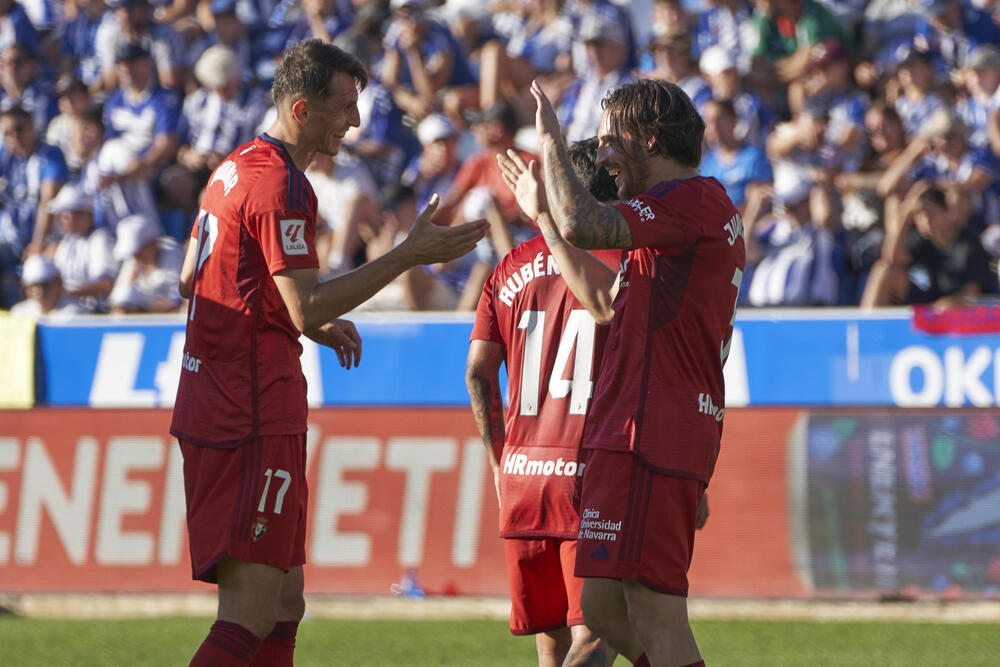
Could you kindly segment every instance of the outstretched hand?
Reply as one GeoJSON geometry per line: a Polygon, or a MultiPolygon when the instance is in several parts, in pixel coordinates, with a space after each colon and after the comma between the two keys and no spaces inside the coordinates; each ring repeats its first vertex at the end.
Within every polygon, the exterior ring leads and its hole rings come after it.
{"type": "Polygon", "coordinates": [[[506,155],[497,153],[497,160],[504,182],[514,195],[522,211],[532,220],[537,220],[540,213],[548,212],[548,204],[541,178],[539,163],[535,160],[531,160],[528,164],[515,150],[508,150],[506,155]]]}
{"type": "Polygon", "coordinates": [[[469,253],[485,235],[489,228],[489,224],[485,219],[451,227],[438,226],[430,221],[439,203],[438,195],[434,194],[425,208],[414,223],[407,237],[400,246],[409,252],[415,264],[430,264],[448,262],[469,253]]]}
{"type": "Polygon", "coordinates": [[[539,143],[543,145],[547,141],[563,142],[561,127],[556,113],[552,104],[541,88],[537,80],[532,80],[530,91],[537,103],[535,121],[539,143]]]}
{"type": "Polygon", "coordinates": [[[340,366],[346,369],[358,366],[361,358],[362,342],[353,322],[345,319],[338,319],[324,325],[309,335],[312,340],[334,350],[337,355],[340,366]]]}

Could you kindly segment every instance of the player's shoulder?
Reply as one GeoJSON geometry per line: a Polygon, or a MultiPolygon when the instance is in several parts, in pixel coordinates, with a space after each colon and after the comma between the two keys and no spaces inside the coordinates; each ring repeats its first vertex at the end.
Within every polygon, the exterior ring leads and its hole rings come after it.
{"type": "Polygon", "coordinates": [[[495,269],[495,275],[508,275],[527,262],[533,261],[540,253],[544,256],[549,254],[547,247],[541,235],[537,235],[515,247],[502,258],[495,269]]]}
{"type": "Polygon", "coordinates": [[[283,147],[259,135],[254,139],[238,147],[215,169],[210,184],[221,178],[224,182],[239,183],[246,196],[247,207],[261,212],[275,210],[303,210],[308,208],[308,180],[287,158],[283,147]]]}

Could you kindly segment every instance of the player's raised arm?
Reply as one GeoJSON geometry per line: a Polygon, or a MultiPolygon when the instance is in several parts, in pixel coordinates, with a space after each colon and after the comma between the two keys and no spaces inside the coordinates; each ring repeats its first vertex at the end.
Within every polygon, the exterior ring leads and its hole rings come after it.
{"type": "Polygon", "coordinates": [[[505,182],[515,195],[522,210],[538,224],[546,244],[560,269],[560,273],[573,294],[599,324],[609,324],[614,314],[612,304],[617,293],[617,275],[614,270],[585,250],[570,245],[562,236],[550,212],[538,164],[533,160],[527,165],[515,151],[508,151],[508,155],[498,155],[497,159],[505,182]]]}
{"type": "Polygon", "coordinates": [[[499,375],[500,367],[504,360],[504,350],[501,344],[493,341],[474,339],[470,344],[466,373],[466,381],[475,421],[483,441],[494,477],[498,502],[500,501],[499,456],[503,449],[505,440],[505,431],[499,375]]]}
{"type": "Polygon", "coordinates": [[[554,109],[537,82],[532,82],[531,91],[537,102],[536,125],[541,151],[545,190],[554,221],[562,237],[574,247],[586,249],[632,249],[632,237],[630,229],[623,216],[612,206],[600,203],[590,194],[575,175],[554,109]]]}
{"type": "Polygon", "coordinates": [[[352,271],[325,282],[319,282],[317,269],[288,269],[275,273],[274,280],[288,309],[293,323],[299,330],[308,335],[353,309],[371,297],[399,275],[418,265],[451,261],[471,251],[488,230],[488,222],[479,221],[452,227],[441,227],[429,222],[439,200],[435,194],[428,205],[416,220],[407,238],[399,245],[388,253],[352,271]]]}

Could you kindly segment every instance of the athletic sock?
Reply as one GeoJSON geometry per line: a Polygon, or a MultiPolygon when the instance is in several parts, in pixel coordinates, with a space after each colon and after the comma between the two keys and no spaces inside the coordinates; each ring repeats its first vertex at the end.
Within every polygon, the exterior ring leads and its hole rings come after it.
{"type": "Polygon", "coordinates": [[[250,665],[253,661],[261,642],[252,632],[238,624],[225,621],[216,621],[211,628],[210,632],[189,664],[189,667],[245,667],[250,665]]]}
{"type": "Polygon", "coordinates": [[[271,633],[262,642],[251,667],[293,667],[293,655],[298,622],[277,622],[271,633]]]}
{"type": "Polygon", "coordinates": [[[633,663],[635,667],[651,667],[648,659],[646,653],[642,653],[633,663]]]}

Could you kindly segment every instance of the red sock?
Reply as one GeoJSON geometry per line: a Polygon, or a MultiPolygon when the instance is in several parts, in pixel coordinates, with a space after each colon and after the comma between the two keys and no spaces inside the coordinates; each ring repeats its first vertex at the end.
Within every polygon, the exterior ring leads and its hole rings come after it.
{"type": "Polygon", "coordinates": [[[642,653],[634,662],[635,667],[651,667],[648,659],[645,653],[642,653]]]}
{"type": "Polygon", "coordinates": [[[261,642],[252,632],[238,624],[225,621],[216,621],[213,625],[210,632],[189,664],[189,667],[244,667],[250,665],[253,661],[261,642]]]}
{"type": "Polygon", "coordinates": [[[271,633],[262,642],[251,667],[293,667],[293,655],[298,622],[277,622],[271,633]]]}

